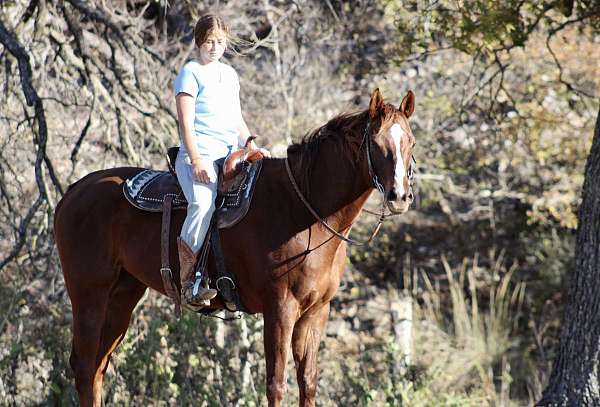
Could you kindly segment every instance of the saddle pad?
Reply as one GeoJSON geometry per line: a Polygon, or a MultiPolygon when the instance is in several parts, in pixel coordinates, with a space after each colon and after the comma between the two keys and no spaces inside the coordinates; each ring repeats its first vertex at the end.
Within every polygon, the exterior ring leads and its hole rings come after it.
{"type": "Polygon", "coordinates": [[[176,178],[170,172],[164,171],[158,171],[146,169],[142,171],[126,181],[123,186],[123,191],[125,196],[130,203],[137,208],[145,211],[156,212],[162,212],[164,199],[167,196],[173,196],[173,209],[187,209],[187,203],[176,178]]]}
{"type": "MultiPolygon", "coordinates": [[[[127,200],[135,207],[142,210],[152,212],[162,212],[164,199],[167,195],[173,197],[173,209],[187,209],[187,201],[183,194],[176,177],[168,171],[159,171],[146,169],[126,181],[123,186],[123,192],[127,200]]],[[[245,166],[241,172],[232,180],[224,181],[219,177],[218,195],[215,202],[216,208],[217,224],[219,228],[228,228],[239,222],[248,211],[255,187],[262,165],[262,160],[245,166]]]]}

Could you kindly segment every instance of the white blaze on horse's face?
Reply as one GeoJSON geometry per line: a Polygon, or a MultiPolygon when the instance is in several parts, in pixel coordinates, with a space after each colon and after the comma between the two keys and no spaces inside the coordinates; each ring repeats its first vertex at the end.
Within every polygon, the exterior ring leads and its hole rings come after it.
{"type": "Polygon", "coordinates": [[[396,123],[391,126],[390,131],[391,135],[393,139],[396,152],[396,161],[394,175],[394,188],[396,192],[397,196],[402,197],[406,195],[405,184],[406,170],[403,159],[401,145],[401,141],[403,136],[407,135],[405,131],[400,124],[396,123]]]}

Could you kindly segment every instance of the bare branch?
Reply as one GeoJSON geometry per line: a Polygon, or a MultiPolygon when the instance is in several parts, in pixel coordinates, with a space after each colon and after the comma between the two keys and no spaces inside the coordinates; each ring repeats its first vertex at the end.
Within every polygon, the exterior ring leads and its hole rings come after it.
{"type": "Polygon", "coordinates": [[[14,260],[21,250],[25,244],[27,233],[27,231],[33,217],[40,207],[44,203],[45,199],[41,193],[37,199],[34,203],[29,209],[27,213],[21,222],[18,229],[18,237],[16,242],[11,251],[5,258],[0,261],[0,271],[9,263],[14,260]]]}

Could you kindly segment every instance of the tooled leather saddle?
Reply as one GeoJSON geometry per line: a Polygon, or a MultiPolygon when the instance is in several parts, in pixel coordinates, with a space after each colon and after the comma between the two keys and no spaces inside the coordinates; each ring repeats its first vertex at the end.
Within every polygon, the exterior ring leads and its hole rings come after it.
{"type": "MultiPolygon", "coordinates": [[[[218,160],[219,171],[218,192],[215,204],[217,209],[217,224],[220,229],[231,227],[240,221],[248,211],[254,190],[255,183],[262,167],[262,159],[251,162],[245,157],[233,153],[225,159],[218,160]]],[[[177,210],[186,209],[188,204],[177,179],[174,168],[174,161],[178,152],[178,147],[169,148],[168,159],[169,171],[163,171],[148,169],[142,171],[126,181],[123,188],[124,195],[131,204],[141,210],[152,212],[163,212],[165,198],[172,197],[172,209],[177,210]]]]}
{"type": "MultiPolygon", "coordinates": [[[[238,223],[248,212],[255,187],[262,165],[262,151],[249,149],[250,138],[245,148],[234,152],[224,159],[218,160],[219,174],[216,207],[208,237],[204,244],[210,244],[215,259],[216,271],[216,286],[224,301],[226,308],[231,311],[244,310],[236,290],[235,279],[225,268],[218,230],[231,227],[238,223]]],[[[144,211],[162,213],[161,247],[161,259],[162,265],[160,270],[166,294],[175,302],[177,316],[181,313],[181,301],[178,289],[169,264],[169,241],[171,210],[185,210],[188,204],[177,179],[175,171],[175,161],[180,147],[171,147],[166,154],[169,171],[145,169],[126,181],[123,186],[123,192],[127,200],[135,207],[144,211]]]]}

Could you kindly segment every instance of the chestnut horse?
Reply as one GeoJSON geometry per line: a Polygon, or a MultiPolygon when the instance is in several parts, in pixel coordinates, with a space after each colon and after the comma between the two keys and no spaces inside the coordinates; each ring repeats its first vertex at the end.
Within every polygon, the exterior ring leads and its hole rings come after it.
{"type": "MultiPolygon", "coordinates": [[[[412,201],[412,150],[415,142],[408,121],[414,109],[414,94],[409,91],[398,108],[384,102],[379,90],[374,90],[367,110],[338,116],[305,137],[302,142],[288,147],[288,159],[265,159],[250,210],[244,219],[232,228],[220,231],[227,269],[235,274],[241,300],[250,312],[264,314],[264,345],[267,373],[266,389],[269,406],[280,406],[286,387],[286,363],[290,350],[296,363],[301,406],[314,406],[317,383],[317,351],[328,317],[331,299],[338,289],[346,259],[346,243],[344,239],[376,185],[383,194],[387,206],[394,214],[405,213],[412,201]],[[336,236],[329,227],[342,234],[336,236]]],[[[141,212],[129,204],[122,192],[123,182],[143,169],[137,168],[114,168],[91,173],[72,185],[62,198],[55,211],[54,232],[73,313],[71,364],[81,406],[101,406],[103,380],[111,355],[126,333],[133,309],[148,287],[165,294],[160,273],[160,244],[161,214],[141,212]]],[[[173,214],[170,263],[174,266],[175,279],[179,282],[175,240],[184,219],[183,210],[173,214]]],[[[223,307],[217,300],[212,307],[223,307]]]]}

